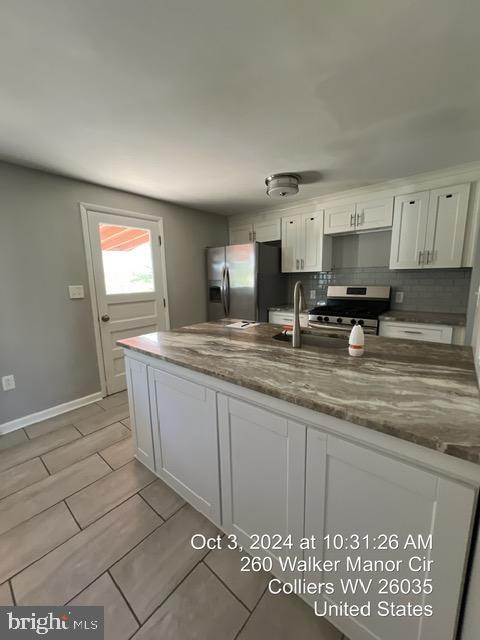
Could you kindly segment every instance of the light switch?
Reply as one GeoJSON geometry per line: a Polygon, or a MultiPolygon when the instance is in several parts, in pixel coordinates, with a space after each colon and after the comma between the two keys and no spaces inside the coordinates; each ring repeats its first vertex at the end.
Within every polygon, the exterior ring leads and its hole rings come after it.
{"type": "Polygon", "coordinates": [[[316,296],[316,290],[312,289],[314,290],[310,290],[310,300],[315,300],[316,296]]]}
{"type": "Polygon", "coordinates": [[[4,391],[7,391],[12,390],[16,388],[16,385],[14,375],[7,375],[2,377],[2,387],[4,391]]]}
{"type": "Polygon", "coordinates": [[[83,285],[70,285],[68,286],[69,294],[69,298],[72,299],[81,299],[85,298],[84,287],[83,285]]]}
{"type": "Polygon", "coordinates": [[[402,291],[397,291],[395,294],[395,302],[400,304],[403,303],[404,297],[404,292],[402,291]]]}

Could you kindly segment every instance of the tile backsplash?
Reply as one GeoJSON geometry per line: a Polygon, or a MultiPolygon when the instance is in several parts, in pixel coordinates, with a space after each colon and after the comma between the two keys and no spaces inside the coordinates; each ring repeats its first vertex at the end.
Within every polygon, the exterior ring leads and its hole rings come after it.
{"type": "Polygon", "coordinates": [[[303,282],[308,307],[312,306],[326,299],[327,285],[390,285],[392,289],[391,308],[406,311],[416,310],[438,312],[445,312],[466,313],[471,273],[471,269],[399,270],[391,270],[386,267],[366,267],[364,268],[340,268],[325,272],[302,274],[290,274],[289,302],[293,302],[293,289],[295,282],[299,280],[303,282]],[[404,294],[403,302],[398,304],[395,300],[395,293],[401,290],[404,294]],[[315,291],[315,298],[311,297],[311,291],[315,291]]]}

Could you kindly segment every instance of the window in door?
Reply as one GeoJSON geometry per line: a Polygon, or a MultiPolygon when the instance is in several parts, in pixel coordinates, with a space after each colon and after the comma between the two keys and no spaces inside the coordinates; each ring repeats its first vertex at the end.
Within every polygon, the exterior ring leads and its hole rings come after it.
{"type": "Polygon", "coordinates": [[[105,290],[107,295],[151,292],[155,290],[153,267],[151,239],[150,230],[141,228],[113,225],[100,223],[99,228],[100,233],[102,261],[104,274],[105,290]]]}

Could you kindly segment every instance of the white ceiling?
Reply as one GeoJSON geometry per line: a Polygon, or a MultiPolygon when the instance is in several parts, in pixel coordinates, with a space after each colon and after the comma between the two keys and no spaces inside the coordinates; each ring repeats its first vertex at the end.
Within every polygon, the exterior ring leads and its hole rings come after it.
{"type": "Polygon", "coordinates": [[[476,0],[2,0],[0,7],[0,157],[90,181],[226,214],[265,208],[274,204],[265,194],[263,180],[269,173],[283,171],[322,172],[323,182],[302,186],[300,199],[480,159],[480,83],[478,79],[480,55],[480,3],[476,0]]]}

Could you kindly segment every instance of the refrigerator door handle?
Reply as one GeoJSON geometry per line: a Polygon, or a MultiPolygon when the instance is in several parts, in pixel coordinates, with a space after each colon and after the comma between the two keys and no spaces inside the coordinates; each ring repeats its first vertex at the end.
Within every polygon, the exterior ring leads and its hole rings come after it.
{"type": "Polygon", "coordinates": [[[229,268],[225,266],[225,306],[226,316],[229,317],[230,311],[230,281],[229,268]]]}
{"type": "Polygon", "coordinates": [[[226,267],[224,266],[222,270],[221,291],[221,299],[225,316],[225,317],[229,314],[227,313],[226,300],[226,267]]]}

